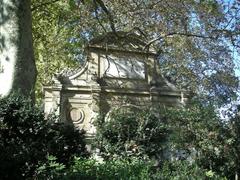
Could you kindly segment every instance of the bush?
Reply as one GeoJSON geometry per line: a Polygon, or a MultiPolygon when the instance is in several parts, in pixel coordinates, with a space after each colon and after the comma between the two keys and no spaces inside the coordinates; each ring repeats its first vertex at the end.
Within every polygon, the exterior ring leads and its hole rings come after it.
{"type": "MultiPolygon", "coordinates": [[[[210,105],[204,105],[196,102],[191,104],[183,109],[168,108],[161,114],[167,121],[168,126],[171,133],[169,135],[169,145],[174,152],[179,152],[179,150],[186,153],[181,158],[187,158],[191,160],[194,164],[203,169],[207,169],[211,171],[215,172],[220,175],[225,176],[230,179],[234,179],[235,174],[240,174],[240,163],[239,165],[240,158],[239,153],[240,143],[239,139],[240,125],[239,116],[234,117],[230,120],[221,120],[216,114],[214,106],[210,105]]],[[[174,156],[177,157],[178,155],[174,156]]]]}
{"type": "Polygon", "coordinates": [[[190,165],[188,161],[183,161],[165,162],[162,168],[153,168],[153,163],[149,161],[148,162],[134,158],[111,160],[100,163],[94,160],[89,159],[75,158],[73,165],[69,168],[65,168],[65,166],[54,161],[54,157],[51,157],[48,162],[38,169],[37,179],[50,179],[73,180],[83,179],[92,180],[98,179],[103,180],[113,180],[117,179],[128,180],[174,180],[199,179],[226,180],[226,178],[219,176],[215,172],[207,170],[201,168],[196,165],[190,165]]]}
{"type": "Polygon", "coordinates": [[[76,180],[81,179],[94,180],[96,179],[107,180],[124,179],[129,180],[127,179],[145,180],[150,179],[150,164],[137,159],[125,160],[112,160],[101,163],[98,163],[97,161],[90,159],[75,158],[73,165],[69,168],[65,168],[62,164],[59,164],[51,160],[49,162],[39,169],[39,172],[37,178],[40,179],[49,179],[76,180]]]}
{"type": "Polygon", "coordinates": [[[33,103],[28,99],[16,94],[13,94],[6,98],[0,99],[0,175],[0,179],[23,179],[33,176],[37,167],[42,163],[47,161],[47,155],[52,155],[56,156],[58,161],[66,164],[70,162],[74,155],[85,156],[86,154],[84,138],[84,132],[78,132],[73,127],[52,123],[57,121],[57,118],[52,116],[45,119],[44,114],[38,107],[33,106],[33,103]]]}
{"type": "Polygon", "coordinates": [[[238,176],[239,178],[240,172],[240,115],[238,115],[236,116],[231,118],[228,123],[225,124],[223,129],[222,132],[223,140],[221,146],[219,146],[219,150],[221,147],[221,155],[223,156],[224,162],[224,166],[222,166],[220,170],[230,178],[228,179],[234,179],[234,177],[238,176]]]}
{"type": "Polygon", "coordinates": [[[219,175],[232,179],[236,176],[240,174],[240,168],[239,164],[240,158],[239,153],[240,145],[239,136],[240,119],[238,115],[227,121],[222,121],[215,111],[215,107],[209,104],[204,104],[197,102],[192,102],[184,108],[160,108],[158,114],[149,110],[135,111],[129,111],[117,110],[112,112],[107,119],[102,117],[97,120],[97,127],[98,131],[97,140],[97,147],[100,147],[101,152],[105,159],[136,157],[142,158],[143,157],[155,157],[159,160],[157,165],[161,168],[166,158],[178,160],[187,160],[191,162],[200,169],[204,169],[208,172],[214,172],[219,175]]]}
{"type": "Polygon", "coordinates": [[[195,164],[191,164],[187,161],[182,160],[178,160],[178,161],[165,162],[162,168],[159,172],[155,173],[153,173],[152,178],[152,179],[163,180],[186,180],[197,179],[222,180],[226,180],[226,178],[220,176],[214,172],[213,171],[204,169],[195,164]]]}
{"type": "Polygon", "coordinates": [[[97,147],[100,148],[102,156],[107,159],[117,157],[143,157],[150,158],[155,157],[161,154],[165,148],[164,144],[166,140],[167,132],[166,124],[152,112],[147,110],[139,111],[126,111],[116,110],[111,113],[106,122],[104,117],[100,117],[97,121],[96,125],[97,127],[97,133],[98,133],[96,137],[97,147]]]}

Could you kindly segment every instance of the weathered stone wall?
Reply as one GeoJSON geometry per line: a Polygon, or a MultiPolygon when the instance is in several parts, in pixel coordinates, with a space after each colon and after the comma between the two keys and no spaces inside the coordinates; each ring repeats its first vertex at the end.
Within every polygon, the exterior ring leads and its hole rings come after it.
{"type": "Polygon", "coordinates": [[[90,136],[94,135],[96,130],[93,123],[99,113],[106,114],[113,109],[125,106],[130,106],[143,107],[176,106],[182,106],[184,103],[186,94],[178,90],[164,78],[160,74],[157,62],[155,60],[156,55],[152,52],[147,51],[132,50],[117,48],[102,47],[95,45],[86,48],[88,57],[85,65],[83,68],[73,72],[61,73],[57,77],[53,86],[45,88],[45,111],[48,113],[55,108],[62,118],[63,122],[74,124],[76,128],[85,129],[88,135],[90,136]]]}

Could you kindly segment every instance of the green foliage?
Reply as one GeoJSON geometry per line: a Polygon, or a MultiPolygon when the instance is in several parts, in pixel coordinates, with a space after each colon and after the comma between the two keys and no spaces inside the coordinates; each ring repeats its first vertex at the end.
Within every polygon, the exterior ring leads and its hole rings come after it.
{"type": "Polygon", "coordinates": [[[165,0],[161,1],[155,0],[148,1],[144,0],[117,0],[113,1],[99,0],[71,0],[67,1],[63,0],[46,2],[45,0],[32,0],[33,13],[33,29],[35,56],[39,73],[37,84],[37,89],[38,95],[42,95],[41,86],[50,82],[54,72],[58,71],[65,67],[79,66],[73,60],[81,60],[83,50],[82,46],[87,43],[89,39],[114,30],[128,32],[135,32],[142,35],[146,39],[146,43],[152,46],[158,54],[161,67],[161,73],[170,79],[180,88],[189,89],[200,94],[206,101],[210,100],[219,103],[225,103],[230,101],[234,98],[239,87],[239,81],[235,76],[234,70],[235,66],[238,62],[236,58],[239,52],[240,37],[239,39],[240,29],[238,26],[240,19],[239,11],[240,7],[240,3],[236,1],[229,2],[225,1],[214,1],[210,0],[198,1],[165,0]]]}
{"type": "Polygon", "coordinates": [[[132,159],[132,161],[124,160],[112,161],[108,161],[101,163],[97,163],[96,161],[92,160],[86,161],[76,160],[71,173],[70,176],[75,177],[80,177],[88,179],[87,176],[91,179],[147,179],[149,174],[149,165],[137,159],[132,159]]]}
{"type": "Polygon", "coordinates": [[[237,116],[228,121],[225,122],[218,117],[215,111],[213,106],[209,105],[203,105],[199,103],[193,103],[183,109],[178,109],[170,108],[165,110],[162,114],[166,118],[171,132],[169,138],[169,143],[171,148],[173,152],[179,152],[179,150],[184,151],[185,155],[181,158],[190,158],[195,164],[204,169],[207,169],[213,171],[230,179],[232,179],[235,175],[240,173],[239,156],[239,146],[240,148],[239,133],[240,125],[239,120],[239,116],[237,116]]]}
{"type": "Polygon", "coordinates": [[[106,161],[98,162],[94,160],[81,158],[87,156],[83,139],[83,132],[79,133],[72,128],[60,124],[56,124],[56,117],[50,116],[46,119],[38,107],[33,106],[30,100],[16,95],[11,96],[0,100],[0,175],[1,179],[8,179],[16,177],[20,179],[30,178],[45,179],[159,179],[227,179],[225,177],[232,179],[239,171],[239,151],[240,147],[239,138],[240,121],[238,115],[232,118],[227,122],[220,121],[212,106],[198,103],[192,104],[184,108],[161,108],[157,114],[152,111],[144,110],[140,111],[125,109],[120,109],[113,111],[105,118],[98,118],[97,123],[98,133],[96,137],[98,147],[106,161]],[[162,155],[169,151],[172,158],[188,160],[178,160],[168,161],[162,155]],[[174,152],[183,151],[187,153],[183,156],[175,155],[174,152]],[[159,164],[148,160],[153,157],[159,159],[159,164]]]}
{"type": "MultiPolygon", "coordinates": [[[[161,169],[167,157],[173,159],[185,159],[193,164],[188,166],[189,170],[185,172],[190,176],[194,170],[196,177],[204,177],[206,172],[214,177],[218,175],[232,179],[235,175],[240,173],[239,158],[240,140],[239,142],[240,123],[239,116],[235,116],[228,121],[221,120],[216,114],[214,106],[197,102],[192,102],[184,108],[159,108],[159,115],[151,111],[142,110],[141,112],[137,111],[130,111],[118,110],[114,111],[107,117],[97,119],[98,134],[96,137],[97,147],[101,149],[101,154],[106,159],[112,159],[136,157],[147,160],[146,159],[154,157],[159,160],[157,164],[161,169]]],[[[183,178],[185,174],[174,174],[174,172],[178,173],[183,164],[179,165],[180,161],[175,161],[171,166],[173,170],[168,170],[169,176],[183,178]]],[[[184,168],[180,170],[184,173],[184,168]]]]}
{"type": "Polygon", "coordinates": [[[127,160],[107,161],[102,163],[98,163],[97,161],[89,159],[90,160],[79,158],[75,158],[73,165],[69,168],[65,168],[62,164],[59,164],[51,160],[49,161],[48,165],[44,165],[44,166],[39,168],[37,177],[41,179],[67,179],[65,180],[74,179],[86,179],[90,180],[101,179],[107,179],[111,180],[118,179],[133,179],[131,180],[143,179],[141,180],[149,179],[150,171],[150,163],[146,163],[140,160],[135,159],[131,159],[131,161],[127,160]]]}
{"type": "Polygon", "coordinates": [[[75,39],[78,33],[76,31],[77,27],[71,29],[71,26],[67,20],[71,21],[72,15],[77,16],[71,10],[67,2],[59,1],[52,3],[51,2],[44,6],[41,5],[47,2],[44,0],[32,0],[32,4],[33,12],[32,10],[33,23],[32,25],[33,29],[34,47],[34,51],[36,63],[38,74],[36,85],[36,98],[38,103],[40,103],[43,97],[42,86],[51,84],[55,73],[59,72],[65,68],[72,68],[77,67],[81,64],[78,62],[82,60],[82,50],[81,48],[82,44],[81,40],[70,41],[73,36],[75,36],[75,39]]]}
{"type": "Polygon", "coordinates": [[[167,129],[166,125],[163,120],[158,118],[153,112],[145,110],[141,111],[122,111],[120,109],[111,112],[106,122],[104,117],[100,117],[96,122],[97,130],[97,134],[96,138],[97,146],[101,151],[101,155],[106,158],[123,157],[130,157],[132,156],[137,157],[148,158],[155,157],[161,154],[165,148],[164,143],[166,140],[167,133],[167,129]]]}
{"type": "Polygon", "coordinates": [[[238,115],[236,116],[231,118],[229,122],[226,124],[225,125],[222,134],[221,134],[224,138],[222,142],[222,145],[220,146],[222,151],[222,155],[224,158],[225,162],[224,164],[225,166],[221,169],[224,173],[229,175],[229,177],[233,178],[237,173],[239,177],[240,171],[240,125],[240,116],[238,115]]]}
{"type": "Polygon", "coordinates": [[[215,172],[206,170],[201,168],[196,165],[190,165],[188,161],[183,161],[165,162],[161,169],[153,167],[153,163],[134,158],[126,159],[111,160],[100,163],[94,160],[89,159],[75,158],[74,162],[70,168],[67,168],[61,164],[55,162],[52,156],[48,163],[39,168],[36,177],[39,179],[64,179],[62,180],[84,179],[93,180],[97,179],[106,180],[104,179],[112,180],[116,179],[129,180],[148,180],[152,179],[161,180],[183,180],[187,179],[191,180],[200,179],[224,180],[226,179],[216,174],[215,172]]]}
{"type": "Polygon", "coordinates": [[[62,176],[63,172],[64,174],[66,170],[66,166],[63,164],[56,161],[57,159],[56,157],[52,156],[48,156],[47,159],[47,161],[43,163],[37,168],[34,176],[38,178],[36,179],[56,179],[56,177],[58,177],[62,176]]]}
{"type": "Polygon", "coordinates": [[[15,94],[6,98],[0,99],[0,162],[1,160],[0,169],[0,179],[9,179],[18,177],[19,179],[33,176],[36,167],[47,160],[47,155],[53,155],[57,157],[57,161],[67,165],[70,162],[74,155],[85,156],[86,154],[84,138],[84,132],[78,132],[72,127],[61,124],[56,124],[57,118],[53,116],[45,118],[43,113],[39,108],[34,106],[30,100],[15,94]]]}
{"type": "Polygon", "coordinates": [[[175,180],[198,180],[202,179],[217,180],[225,180],[227,179],[218,175],[214,172],[210,170],[210,171],[201,168],[195,164],[191,164],[187,161],[173,161],[171,162],[165,162],[161,171],[155,174],[153,174],[153,179],[159,179],[166,180],[164,179],[175,180]]]}

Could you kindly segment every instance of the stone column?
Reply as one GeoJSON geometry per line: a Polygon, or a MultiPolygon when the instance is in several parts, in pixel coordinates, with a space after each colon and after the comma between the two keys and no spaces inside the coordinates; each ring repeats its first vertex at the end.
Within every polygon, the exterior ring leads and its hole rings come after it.
{"type": "Polygon", "coordinates": [[[61,115],[61,109],[63,105],[62,102],[61,98],[62,85],[60,81],[55,77],[53,79],[54,83],[53,86],[45,86],[44,89],[44,111],[46,115],[47,115],[51,113],[55,113],[57,115],[61,115]]]}

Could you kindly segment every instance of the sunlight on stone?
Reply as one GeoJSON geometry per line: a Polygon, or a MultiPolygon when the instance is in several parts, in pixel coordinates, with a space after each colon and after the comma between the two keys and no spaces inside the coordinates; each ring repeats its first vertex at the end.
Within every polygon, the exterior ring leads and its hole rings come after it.
{"type": "Polygon", "coordinates": [[[128,59],[127,57],[118,59],[116,57],[112,57],[110,56],[106,59],[104,59],[104,65],[106,73],[106,76],[111,77],[125,78],[129,78],[144,79],[145,77],[145,67],[143,62],[136,59],[128,59]]]}

